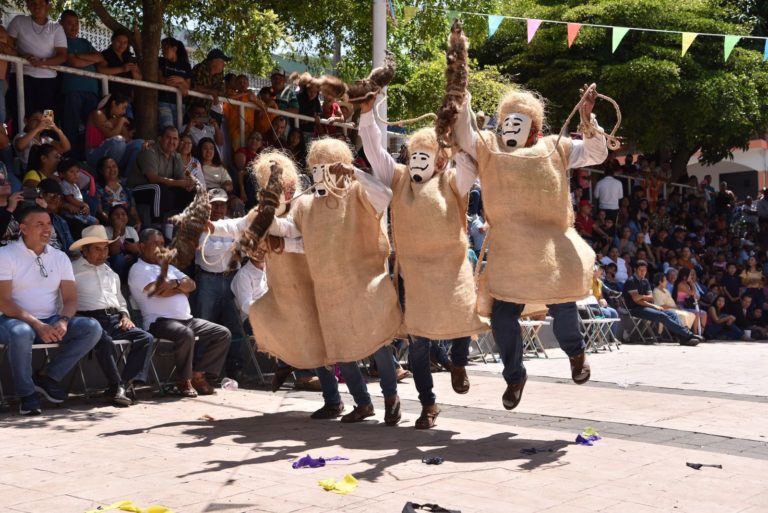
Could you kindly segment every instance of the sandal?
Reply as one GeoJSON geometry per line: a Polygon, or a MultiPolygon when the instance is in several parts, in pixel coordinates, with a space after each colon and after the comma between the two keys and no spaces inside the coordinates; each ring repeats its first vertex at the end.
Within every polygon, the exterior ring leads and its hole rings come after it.
{"type": "Polygon", "coordinates": [[[194,398],[198,396],[198,393],[192,385],[190,380],[186,380],[177,382],[175,388],[171,393],[181,396],[181,397],[194,398]]]}
{"type": "Polygon", "coordinates": [[[433,428],[436,424],[435,420],[441,411],[439,407],[435,404],[430,406],[424,406],[421,413],[420,417],[416,420],[415,425],[415,429],[428,429],[433,428]]]}

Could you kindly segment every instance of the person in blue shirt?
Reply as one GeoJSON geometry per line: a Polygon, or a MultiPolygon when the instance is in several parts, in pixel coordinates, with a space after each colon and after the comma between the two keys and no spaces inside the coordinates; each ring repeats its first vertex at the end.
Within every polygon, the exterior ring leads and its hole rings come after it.
{"type": "MultiPolygon", "coordinates": [[[[85,156],[84,137],[85,127],[88,115],[95,110],[98,103],[99,93],[99,84],[97,79],[69,74],[62,74],[61,89],[61,110],[60,123],[64,132],[73,145],[72,154],[77,158],[82,160],[85,156]]],[[[64,10],[61,15],[60,22],[67,38],[68,56],[65,65],[87,71],[96,72],[96,65],[105,63],[104,58],[92,45],[89,41],[78,36],[80,28],[79,18],[76,12],[72,10],[64,10]]]]}

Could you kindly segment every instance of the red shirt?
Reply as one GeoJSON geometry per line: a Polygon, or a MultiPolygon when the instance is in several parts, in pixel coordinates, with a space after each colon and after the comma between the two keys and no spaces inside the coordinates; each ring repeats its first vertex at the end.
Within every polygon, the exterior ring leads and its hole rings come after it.
{"type": "Polygon", "coordinates": [[[595,223],[594,219],[590,216],[585,215],[581,213],[577,213],[575,221],[575,227],[578,232],[588,237],[591,237],[593,233],[593,227],[595,223]]]}

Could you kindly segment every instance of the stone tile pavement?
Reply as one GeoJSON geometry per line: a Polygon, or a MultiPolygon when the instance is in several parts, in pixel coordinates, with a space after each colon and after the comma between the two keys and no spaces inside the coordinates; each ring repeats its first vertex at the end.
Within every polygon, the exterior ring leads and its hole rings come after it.
{"type": "MultiPolygon", "coordinates": [[[[42,417],[22,418],[12,414],[0,415],[0,511],[77,513],[122,500],[134,500],[138,505],[163,504],[178,513],[227,512],[400,512],[405,502],[432,503],[464,512],[768,512],[768,402],[765,397],[767,344],[715,343],[692,348],[673,346],[623,346],[619,352],[592,355],[593,381],[581,388],[568,381],[567,358],[553,350],[550,358],[527,362],[530,377],[521,406],[512,413],[502,409],[500,397],[505,387],[495,364],[471,365],[472,391],[463,397],[452,393],[448,373],[434,374],[439,403],[444,407],[436,429],[419,432],[412,427],[420,409],[411,379],[400,385],[405,417],[398,427],[383,426],[383,400],[376,395],[377,417],[360,425],[343,425],[335,421],[311,421],[307,415],[323,403],[320,394],[286,390],[275,394],[259,390],[219,391],[216,396],[191,400],[159,399],[147,394],[140,404],[123,410],[92,400],[73,399],[63,407],[47,409],[42,417]],[[316,481],[350,473],[360,481],[357,490],[346,496],[322,491],[316,481]],[[304,455],[349,457],[318,469],[292,470],[290,462],[304,455]],[[572,443],[576,434],[591,425],[605,437],[590,448],[572,443]],[[446,462],[440,466],[424,465],[421,459],[440,455],[446,462]],[[686,467],[685,462],[722,464],[723,469],[686,467]],[[532,455],[520,451],[533,448],[543,451],[532,455]]],[[[379,394],[377,383],[371,383],[370,391],[379,394]]],[[[352,397],[343,396],[349,409],[352,397]]]]}

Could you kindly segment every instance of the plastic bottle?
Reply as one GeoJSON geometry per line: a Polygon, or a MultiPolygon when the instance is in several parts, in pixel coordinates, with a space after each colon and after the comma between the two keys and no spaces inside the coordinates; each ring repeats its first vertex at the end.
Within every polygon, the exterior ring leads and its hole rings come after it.
{"type": "Polygon", "coordinates": [[[234,391],[238,390],[239,386],[238,382],[236,380],[229,378],[225,377],[221,382],[221,387],[223,390],[234,391]]]}

